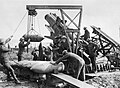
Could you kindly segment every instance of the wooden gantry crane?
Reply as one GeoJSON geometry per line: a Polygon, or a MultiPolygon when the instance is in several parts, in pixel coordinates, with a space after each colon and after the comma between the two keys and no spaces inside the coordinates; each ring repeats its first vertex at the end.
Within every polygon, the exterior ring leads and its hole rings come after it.
{"type": "Polygon", "coordinates": [[[28,27],[28,32],[33,26],[33,19],[37,14],[36,9],[40,9],[38,10],[45,9],[49,10],[53,9],[51,10],[56,10],[56,9],[60,11],[61,15],[61,19],[63,22],[62,29],[53,27],[56,25],[56,20],[53,20],[52,23],[49,23],[53,25],[50,25],[53,30],[56,31],[57,29],[60,30],[64,30],[65,36],[67,37],[67,41],[69,46],[69,50],[73,52],[77,53],[78,41],[80,33],[81,20],[82,12],[82,6],[80,5],[27,5],[26,8],[28,11],[28,22],[29,20],[28,27]],[[73,34],[77,32],[76,47],[74,47],[74,44],[71,45],[73,46],[71,47],[69,39],[69,37],[68,33],[72,33],[72,42],[73,44],[74,43],[74,39],[73,34]],[[64,11],[67,10],[75,12],[74,11],[74,10],[78,10],[78,14],[76,15],[75,16],[73,19],[70,17],[70,13],[69,15],[64,11]],[[68,17],[66,18],[70,21],[70,25],[72,23],[76,28],[74,29],[68,28],[68,25],[67,27],[65,17],[68,17]],[[79,16],[78,20],[80,21],[78,23],[73,21],[79,16]]]}

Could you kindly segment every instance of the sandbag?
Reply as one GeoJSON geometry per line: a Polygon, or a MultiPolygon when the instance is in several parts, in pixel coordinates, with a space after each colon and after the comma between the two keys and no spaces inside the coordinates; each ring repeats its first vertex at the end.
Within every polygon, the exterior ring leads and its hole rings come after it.
{"type": "Polygon", "coordinates": [[[31,70],[34,72],[39,73],[48,73],[52,72],[56,70],[59,71],[63,71],[64,69],[64,64],[62,62],[57,65],[53,65],[49,62],[45,62],[47,63],[33,65],[30,69],[31,70]]]}

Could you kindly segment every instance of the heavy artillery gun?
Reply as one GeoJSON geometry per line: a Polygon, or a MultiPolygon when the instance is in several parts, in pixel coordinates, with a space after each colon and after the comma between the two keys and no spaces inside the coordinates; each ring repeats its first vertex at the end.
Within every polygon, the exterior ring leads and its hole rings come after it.
{"type": "MultiPolygon", "coordinates": [[[[61,13],[61,18],[58,16],[52,13],[46,15],[45,18],[48,22],[50,24],[45,26],[50,30],[51,34],[50,36],[46,36],[54,40],[54,38],[60,35],[63,35],[67,37],[67,42],[69,46],[70,51],[77,53],[77,52],[79,45],[78,45],[80,33],[80,23],[82,10],[82,6],[61,6],[53,5],[55,6],[49,5],[27,5],[27,7],[29,18],[30,19],[32,20],[37,14],[36,11],[36,9],[59,9],[61,13]],[[72,19],[65,13],[63,9],[76,9],[80,10],[79,15],[80,13],[78,25],[74,22],[74,19],[72,19]],[[75,25],[76,29],[72,28],[70,28],[66,25],[66,21],[64,17],[65,15],[69,21],[75,25]],[[76,37],[74,39],[74,33],[77,33],[76,37]],[[69,39],[71,39],[72,42],[71,43],[69,39]],[[76,43],[76,46],[74,46],[74,43],[76,43]]],[[[94,86],[91,86],[85,83],[80,81],[80,80],[74,78],[70,75],[67,75],[62,73],[58,74],[54,74],[50,71],[41,73],[41,71],[37,72],[39,73],[31,71],[29,68],[25,67],[24,67],[25,65],[29,67],[30,66],[35,63],[38,63],[35,61],[26,61],[25,63],[21,62],[23,66],[20,69],[21,69],[21,72],[25,73],[24,75],[25,77],[28,73],[28,78],[32,79],[33,77],[35,80],[39,80],[41,85],[46,86],[44,83],[50,83],[51,80],[55,81],[57,80],[59,81],[58,84],[62,82],[64,83],[64,82],[69,84],[71,87],[71,85],[76,87],[85,88],[85,87],[88,88],[88,87],[92,88],[94,86]],[[48,75],[45,77],[46,73],[48,75]],[[58,80],[59,79],[61,80],[58,80]]],[[[105,56],[109,54],[111,52],[116,52],[116,50],[119,50],[118,46],[120,45],[117,43],[100,30],[99,31],[97,27],[92,26],[92,27],[94,31],[92,32],[96,34],[97,35],[92,38],[94,42],[97,42],[100,46],[99,50],[98,51],[102,53],[105,56]]],[[[43,70],[44,67],[40,69],[40,68],[36,67],[39,68],[36,70],[43,70]]],[[[37,66],[42,66],[46,64],[41,65],[41,64],[37,66]]],[[[53,83],[56,85],[56,82],[53,83]]],[[[77,15],[78,16],[77,14],[75,17],[75,19],[77,15]]],[[[29,27],[28,30],[30,29],[29,27]]],[[[84,53],[83,54],[86,56],[84,53]]],[[[20,73],[19,71],[18,73],[20,73]]],[[[42,86],[41,88],[43,88],[42,86]]]]}
{"type": "MultiPolygon", "coordinates": [[[[66,36],[68,45],[69,46],[69,50],[75,53],[79,52],[78,51],[78,47],[79,47],[78,43],[80,39],[79,40],[80,36],[80,28],[81,18],[82,10],[82,6],[75,6],[67,5],[69,6],[61,5],[63,6],[59,5],[27,5],[28,15],[29,20],[32,21],[33,21],[33,19],[37,14],[36,9],[57,9],[59,10],[61,14],[61,18],[55,14],[51,13],[46,15],[45,18],[48,22],[50,24],[45,26],[50,30],[51,34],[52,35],[46,37],[53,39],[54,41],[54,38],[60,35],[62,35],[66,36]],[[67,9],[71,10],[70,9],[74,10],[75,9],[80,11],[78,13],[73,19],[68,16],[65,12],[66,11],[63,11],[67,9]],[[67,22],[65,18],[63,17],[66,16],[67,20],[70,20],[70,23],[74,23],[72,24],[77,28],[68,28],[70,27],[66,25],[66,21],[67,22]],[[74,21],[74,20],[78,15],[79,13],[78,26],[74,21]],[[74,33],[76,33],[76,37],[74,37],[74,33]],[[72,42],[71,43],[69,39],[71,39],[72,42]],[[74,43],[76,43],[75,47],[74,44],[74,43]]],[[[90,88],[92,88],[92,86],[86,84],[77,79],[71,77],[73,76],[69,75],[69,76],[67,75],[62,73],[58,74],[54,74],[50,72],[49,71],[47,78],[44,78],[44,75],[40,76],[42,74],[37,74],[37,78],[40,78],[40,82],[42,78],[43,85],[42,83],[43,86],[46,81],[55,80],[56,82],[56,77],[57,79],[61,79],[60,81],[61,83],[61,80],[67,83],[76,87],[81,87],[86,88],[84,87],[88,88],[88,86],[90,86],[90,88]],[[55,76],[55,79],[54,78],[55,76]],[[69,80],[70,79],[72,80],[69,80]]],[[[94,34],[95,32],[98,37],[99,35],[98,41],[95,36],[92,41],[99,42],[100,46],[99,52],[103,53],[104,56],[107,55],[113,46],[117,46],[107,37],[106,39],[106,35],[105,35],[101,32],[99,31],[94,27],[91,28],[95,28],[94,34]],[[103,44],[102,46],[102,42],[106,43],[105,45],[103,44]],[[110,47],[108,50],[107,47],[110,46],[110,47]],[[104,40],[101,39],[103,38],[104,40]]],[[[30,73],[29,75],[30,77],[30,75],[34,77],[34,76],[36,73],[31,72],[30,69],[26,69],[25,67],[25,71],[23,68],[21,72],[30,73]]],[[[31,28],[31,26],[33,27],[33,23],[31,21],[30,24],[31,22],[32,24],[29,25],[28,32],[31,28]]],[[[33,61],[32,63],[37,63],[33,61]]],[[[84,53],[82,54],[86,56],[84,53]]],[[[45,75],[48,73],[44,73],[45,75]]]]}
{"type": "MultiPolygon", "coordinates": [[[[49,85],[47,84],[53,84],[52,88],[56,88],[58,88],[57,84],[58,85],[61,83],[67,83],[69,87],[70,86],[77,88],[79,87],[82,88],[86,88],[91,87],[89,88],[94,88],[94,87],[81,81],[77,79],[72,77],[71,75],[67,75],[62,73],[57,74],[53,74],[54,70],[56,69],[59,69],[59,67],[55,66],[53,66],[50,62],[46,61],[23,61],[19,62],[15,62],[13,63],[13,67],[18,75],[18,76],[21,75],[25,77],[28,77],[29,79],[29,80],[33,78],[38,82],[40,88],[50,88],[52,87],[48,87],[49,85]],[[35,68],[36,70],[34,71],[31,70],[34,69],[30,67],[35,64],[39,63],[35,68]],[[53,70],[51,70],[51,69],[56,68],[53,70]],[[40,64],[41,63],[43,64],[40,64]],[[37,70],[36,68],[37,67],[37,70]],[[23,72],[23,75],[22,74],[23,72]]],[[[78,40],[80,28],[80,23],[82,10],[82,6],[76,5],[78,6],[70,5],[27,5],[26,9],[28,10],[28,21],[32,21],[28,23],[28,31],[33,30],[33,19],[37,14],[36,9],[56,9],[60,10],[61,16],[62,16],[62,20],[58,20],[57,22],[61,21],[60,22],[60,24],[58,23],[57,27],[56,24],[56,20],[51,19],[53,24],[52,25],[50,21],[51,27],[51,28],[55,29],[53,33],[55,32],[55,34],[51,37],[54,38],[58,34],[65,35],[67,38],[67,42],[69,46],[70,51],[75,52],[76,52],[77,47],[78,45],[75,46],[75,50],[72,45],[72,49],[69,40],[69,36],[67,32],[72,32],[72,43],[74,43],[73,40],[74,42],[73,36],[74,32],[77,32],[77,37],[76,41],[78,40]],[[73,9],[79,10],[79,13],[75,16],[79,16],[77,15],[80,14],[78,25],[74,22],[74,19],[72,19],[62,10],[65,9],[69,9],[75,10],[73,9]],[[67,26],[66,25],[64,15],[78,28],[74,30],[74,29],[69,30],[67,26]],[[63,30],[58,30],[61,29],[63,30]]],[[[32,38],[34,40],[32,42],[36,42],[43,40],[37,40],[35,41],[33,38],[34,36],[33,37],[29,36],[26,37],[26,38],[30,37],[32,38]]],[[[47,16],[46,14],[45,19],[49,18],[48,14],[47,16]]],[[[39,58],[41,58],[40,55],[39,58]]],[[[58,16],[57,18],[59,19],[58,16]]],[[[24,35],[23,37],[25,37],[24,35]]],[[[75,42],[77,43],[79,42],[75,42]]],[[[63,86],[62,88],[64,88],[63,86]]],[[[63,65],[64,67],[64,64],[63,65]]]]}
{"type": "MultiPolygon", "coordinates": [[[[86,64],[86,66],[88,65],[89,67],[90,63],[90,59],[86,52],[81,51],[79,52],[77,47],[74,46],[76,42],[79,42],[78,48],[79,46],[80,48],[85,47],[81,45],[84,45],[82,41],[81,43],[82,39],[81,40],[79,35],[78,39],[77,41],[77,37],[75,41],[75,37],[72,35],[76,32],[79,33],[79,30],[75,29],[72,29],[68,27],[65,28],[67,29],[65,29],[63,21],[60,17],[55,14],[51,13],[49,15],[48,13],[45,17],[45,18],[49,24],[50,25],[46,25],[46,27],[50,30],[51,34],[50,36],[46,36],[46,37],[53,39],[54,42],[55,37],[60,36],[58,35],[63,35],[61,36],[65,35],[66,37],[66,33],[68,35],[67,38],[72,40],[72,42],[68,42],[68,44],[71,46],[68,48],[71,48],[71,51],[78,54],[78,52],[80,56],[85,60],[86,64]]],[[[97,28],[96,31],[93,26],[90,26],[94,29],[93,32],[94,33],[97,35],[94,37],[92,37],[92,40],[95,44],[96,42],[98,46],[100,46],[98,51],[96,52],[99,52],[103,54],[102,58],[103,57],[107,58],[105,57],[109,52],[110,54],[109,50],[110,52],[111,47],[108,49],[108,46],[110,46],[109,44],[113,43],[111,44],[113,44],[112,46],[115,47],[113,46],[118,47],[114,44],[117,44],[116,42],[106,35],[105,34],[105,33],[98,31],[96,33],[97,28]],[[106,44],[101,43],[104,41],[104,42],[107,41],[106,44]],[[98,37],[99,35],[99,39],[98,37]],[[100,37],[101,36],[103,37],[100,37]]],[[[66,20],[65,20],[66,22],[65,23],[68,21],[66,20]]],[[[105,62],[106,64],[106,61],[105,62]]]]}

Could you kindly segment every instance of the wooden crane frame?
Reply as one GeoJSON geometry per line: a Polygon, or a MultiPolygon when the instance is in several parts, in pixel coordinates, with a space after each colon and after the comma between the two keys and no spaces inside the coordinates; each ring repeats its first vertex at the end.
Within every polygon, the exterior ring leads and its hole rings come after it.
{"type": "MultiPolygon", "coordinates": [[[[77,43],[75,49],[75,51],[74,52],[77,53],[78,43],[78,41],[80,34],[81,18],[82,14],[82,6],[80,5],[27,5],[26,8],[28,11],[28,13],[30,12],[29,11],[33,11],[33,13],[32,14],[28,14],[29,16],[28,18],[34,18],[32,17],[38,15],[36,13],[36,9],[50,9],[48,10],[53,9],[53,10],[56,9],[60,10],[62,21],[63,19],[64,28],[67,39],[67,43],[68,41],[70,51],[72,51],[73,53],[73,50],[72,49],[74,49],[74,43],[71,49],[71,46],[68,38],[67,32],[72,32],[72,34],[75,32],[77,32],[77,36],[76,43],[77,43]],[[80,12],[78,13],[80,14],[75,16],[79,16],[79,20],[78,18],[79,22],[78,23],[74,22],[74,19],[70,18],[70,17],[64,10],[64,9],[75,10],[79,10],[80,12]],[[73,25],[75,25],[77,29],[73,30],[69,30],[71,31],[67,30],[67,25],[65,24],[65,20],[64,16],[65,16],[69,19],[72,24],[73,22],[73,25]]],[[[28,25],[28,31],[29,29],[29,23],[28,25]]]]}

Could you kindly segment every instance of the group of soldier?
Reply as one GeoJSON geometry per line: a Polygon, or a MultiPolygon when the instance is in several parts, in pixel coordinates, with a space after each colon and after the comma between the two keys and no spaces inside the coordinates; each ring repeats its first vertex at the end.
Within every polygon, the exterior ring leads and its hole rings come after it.
{"type": "MultiPolygon", "coordinates": [[[[83,57],[79,55],[74,53],[75,52],[70,52],[68,45],[68,43],[66,37],[67,36],[57,36],[53,42],[54,43],[49,45],[51,46],[47,47],[48,48],[42,46],[40,42],[39,54],[40,52],[41,54],[41,56],[39,60],[48,60],[46,61],[50,60],[51,62],[51,64],[55,65],[62,61],[64,62],[68,62],[64,65],[67,65],[65,69],[65,72],[68,74],[73,76],[74,77],[83,81],[85,80],[85,61],[83,57]]],[[[10,75],[14,78],[15,82],[19,84],[20,82],[17,78],[12,67],[11,67],[9,63],[9,59],[7,55],[7,54],[10,50],[5,46],[6,43],[10,41],[13,36],[12,36],[5,41],[2,39],[0,39],[0,63],[7,69],[8,73],[8,79],[10,79],[10,75]]],[[[83,29],[85,30],[85,34],[82,36],[81,37],[85,42],[85,46],[83,47],[87,47],[83,50],[88,54],[91,61],[90,61],[92,64],[92,71],[95,72],[96,72],[96,62],[95,64],[96,57],[97,45],[90,40],[90,34],[86,27],[83,29]]],[[[19,46],[18,57],[18,61],[24,60],[23,59],[23,55],[25,47],[26,47],[30,44],[30,40],[29,38],[26,44],[25,43],[25,42],[24,38],[20,38],[20,42],[18,46],[19,46]]],[[[32,53],[33,56],[34,54],[34,59],[32,60],[38,60],[37,58],[39,57],[34,53],[38,50],[34,50],[32,53]]]]}
{"type": "MultiPolygon", "coordinates": [[[[88,64],[91,64],[92,62],[92,68],[90,72],[94,72],[93,73],[97,72],[96,61],[97,52],[98,48],[97,44],[96,44],[90,40],[90,34],[86,27],[84,27],[85,32],[84,35],[83,35],[79,37],[83,39],[81,40],[85,43],[83,44],[84,43],[80,43],[81,45],[79,45],[77,54],[73,52],[70,51],[69,46],[67,41],[67,37],[63,35],[57,36],[55,38],[52,45],[51,43],[50,46],[42,51],[45,52],[43,56],[52,56],[52,58],[50,57],[48,58],[46,57],[46,60],[54,61],[56,61],[51,63],[55,65],[56,64],[57,64],[62,61],[62,62],[66,62],[65,65],[67,65],[65,69],[65,72],[70,75],[71,75],[76,78],[84,81],[85,79],[85,69],[86,65],[85,67],[86,61],[84,57],[83,58],[81,54],[78,54],[81,48],[80,46],[82,45],[83,48],[83,51],[89,55],[88,59],[87,60],[88,64]],[[46,52],[49,52],[47,51],[52,52],[46,55],[46,52]]],[[[71,43],[70,45],[72,46],[71,43]]]]}

